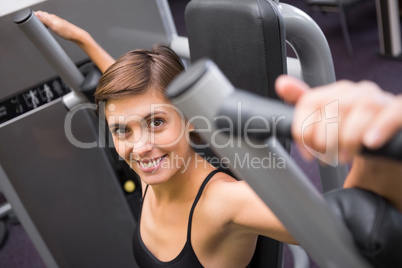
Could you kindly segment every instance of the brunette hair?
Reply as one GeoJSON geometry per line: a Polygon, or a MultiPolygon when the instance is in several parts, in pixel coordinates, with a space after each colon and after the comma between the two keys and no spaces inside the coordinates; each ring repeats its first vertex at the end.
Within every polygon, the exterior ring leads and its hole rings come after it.
{"type": "Polygon", "coordinates": [[[168,85],[184,68],[179,57],[168,47],[164,45],[155,44],[150,51],[142,49],[135,50],[128,52],[123,55],[105,71],[100,80],[95,93],[95,102],[97,105],[101,101],[105,101],[113,99],[118,99],[127,96],[138,95],[144,93],[151,88],[156,89],[162,93],[168,85]]]}

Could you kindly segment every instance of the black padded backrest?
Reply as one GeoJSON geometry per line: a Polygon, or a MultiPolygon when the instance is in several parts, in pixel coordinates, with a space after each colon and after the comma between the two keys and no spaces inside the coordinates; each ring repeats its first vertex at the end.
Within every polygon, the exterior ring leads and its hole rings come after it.
{"type": "Polygon", "coordinates": [[[208,57],[214,61],[235,87],[273,98],[277,98],[274,89],[274,82],[278,75],[285,73],[286,67],[285,35],[281,16],[275,3],[267,0],[193,0],[186,6],[185,18],[192,62],[204,57],[208,57]]]}
{"type": "MultiPolygon", "coordinates": [[[[212,59],[235,87],[272,98],[277,98],[274,88],[275,79],[281,74],[285,74],[286,66],[285,34],[280,13],[275,3],[267,0],[191,0],[187,6],[185,13],[186,29],[188,37],[192,62],[205,57],[212,59]]],[[[282,254],[283,244],[266,237],[259,237],[256,251],[249,267],[282,267],[282,254]]]]}

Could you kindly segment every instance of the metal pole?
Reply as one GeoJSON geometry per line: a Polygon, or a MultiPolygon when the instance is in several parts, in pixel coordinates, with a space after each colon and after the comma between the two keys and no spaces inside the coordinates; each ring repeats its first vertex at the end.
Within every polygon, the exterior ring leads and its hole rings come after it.
{"type": "MultiPolygon", "coordinates": [[[[317,24],[305,13],[296,7],[281,2],[280,6],[286,30],[286,40],[294,50],[300,62],[303,80],[312,87],[319,86],[335,82],[335,72],[331,52],[327,41],[323,33],[317,24]]],[[[319,167],[323,191],[326,192],[332,189],[342,187],[345,179],[348,173],[348,167],[345,165],[339,165],[335,167],[328,165],[320,165],[319,167]]]]}
{"type": "Polygon", "coordinates": [[[35,46],[47,61],[70,88],[72,92],[63,97],[63,101],[67,108],[71,109],[76,105],[85,102],[86,100],[82,93],[80,92],[80,88],[85,79],[77,67],[42,23],[30,9],[25,9],[15,14],[14,21],[18,26],[35,46]]]}

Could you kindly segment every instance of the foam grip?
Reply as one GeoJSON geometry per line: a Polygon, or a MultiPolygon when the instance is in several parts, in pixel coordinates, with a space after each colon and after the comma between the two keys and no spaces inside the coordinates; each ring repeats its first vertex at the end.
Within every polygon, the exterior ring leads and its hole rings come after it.
{"type": "Polygon", "coordinates": [[[402,267],[402,255],[400,251],[402,247],[402,214],[392,205],[382,197],[372,192],[356,188],[347,188],[345,189],[336,189],[325,194],[325,198],[329,206],[334,210],[337,215],[341,217],[351,232],[357,247],[361,254],[375,267],[402,267]]]}

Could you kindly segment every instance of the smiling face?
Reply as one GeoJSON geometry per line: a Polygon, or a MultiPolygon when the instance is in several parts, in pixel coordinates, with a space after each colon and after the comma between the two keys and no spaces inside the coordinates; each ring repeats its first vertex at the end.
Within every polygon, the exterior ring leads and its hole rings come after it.
{"type": "Polygon", "coordinates": [[[137,173],[146,184],[159,184],[167,181],[174,176],[188,170],[185,165],[189,166],[189,157],[193,152],[187,139],[188,133],[184,119],[179,111],[164,98],[164,91],[167,86],[184,68],[179,57],[168,47],[163,45],[154,45],[151,50],[140,49],[127,52],[123,55],[105,71],[100,80],[95,95],[95,102],[98,104],[102,103],[106,104],[105,113],[113,138],[117,152],[137,173]]]}
{"type": "Polygon", "coordinates": [[[189,144],[188,138],[189,128],[181,114],[176,107],[169,103],[159,91],[151,89],[142,94],[126,97],[119,99],[107,101],[105,113],[117,152],[134,170],[141,178],[145,183],[153,185],[162,183],[168,180],[179,172],[182,173],[185,171],[185,164],[191,156],[192,150],[189,144]]]}

